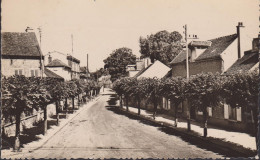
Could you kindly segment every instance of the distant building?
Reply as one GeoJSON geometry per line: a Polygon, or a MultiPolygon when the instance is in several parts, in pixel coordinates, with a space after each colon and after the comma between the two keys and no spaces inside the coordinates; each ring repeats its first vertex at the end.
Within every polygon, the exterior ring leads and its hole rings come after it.
{"type": "Polygon", "coordinates": [[[128,77],[133,77],[139,72],[145,68],[147,68],[151,63],[152,65],[150,58],[148,57],[144,58],[137,58],[136,60],[136,64],[127,65],[126,68],[127,74],[128,72],[128,77]]]}
{"type": "Polygon", "coordinates": [[[19,75],[23,75],[27,77],[35,76],[37,77],[41,76],[42,71],[41,68],[41,55],[42,55],[40,47],[35,34],[34,32],[2,32],[1,35],[1,55],[2,65],[1,67],[2,75],[6,76],[19,75]]]}
{"type": "MultiPolygon", "coordinates": [[[[50,70],[61,76],[66,80],[76,79],[80,79],[80,60],[70,55],[55,51],[51,52],[48,52],[50,53],[46,55],[47,63],[46,67],[50,70]]],[[[46,63],[46,60],[45,61],[46,63]]]]}
{"type": "Polygon", "coordinates": [[[90,73],[87,67],[80,67],[80,79],[84,79],[85,80],[90,79],[90,73]]]}

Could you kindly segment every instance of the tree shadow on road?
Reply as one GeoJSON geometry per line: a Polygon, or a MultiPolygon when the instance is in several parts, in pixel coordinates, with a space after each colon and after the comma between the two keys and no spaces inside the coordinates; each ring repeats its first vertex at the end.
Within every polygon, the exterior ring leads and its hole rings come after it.
{"type": "MultiPolygon", "coordinates": [[[[147,118],[142,115],[138,115],[135,113],[130,113],[124,110],[118,106],[113,106],[110,105],[106,106],[107,110],[111,111],[114,113],[128,117],[129,119],[136,120],[141,123],[152,126],[157,127],[158,130],[167,134],[176,136],[180,138],[184,141],[188,143],[207,150],[215,152],[215,153],[223,155],[229,157],[245,157],[254,156],[255,153],[253,151],[249,151],[246,155],[232,151],[227,148],[221,148],[217,146],[210,142],[215,141],[216,143],[220,143],[223,145],[230,145],[231,143],[227,142],[223,142],[219,139],[210,137],[207,137],[207,140],[200,136],[197,132],[191,131],[189,131],[189,133],[186,128],[176,128],[168,127],[172,125],[170,124],[157,122],[151,118],[150,117],[148,121],[147,118]],[[193,136],[188,136],[188,135],[192,135],[193,136]],[[189,134],[185,134],[188,132],[189,134]]],[[[243,147],[239,146],[234,146],[236,147],[242,150],[243,150],[243,147]]],[[[233,145],[235,145],[235,144],[231,144],[233,145]]]]}

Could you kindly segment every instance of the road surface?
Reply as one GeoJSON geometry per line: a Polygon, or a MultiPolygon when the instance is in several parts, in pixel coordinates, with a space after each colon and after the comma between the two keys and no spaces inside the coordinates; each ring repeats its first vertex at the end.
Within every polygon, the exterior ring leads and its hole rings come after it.
{"type": "Polygon", "coordinates": [[[221,158],[222,156],[212,152],[199,148],[184,141],[178,137],[171,135],[169,135],[159,130],[155,127],[141,123],[136,120],[130,119],[126,116],[117,114],[107,108],[110,95],[102,95],[94,105],[90,107],[86,107],[64,127],[39,148],[29,153],[22,153],[10,158],[92,158],[199,158],[221,158]]]}

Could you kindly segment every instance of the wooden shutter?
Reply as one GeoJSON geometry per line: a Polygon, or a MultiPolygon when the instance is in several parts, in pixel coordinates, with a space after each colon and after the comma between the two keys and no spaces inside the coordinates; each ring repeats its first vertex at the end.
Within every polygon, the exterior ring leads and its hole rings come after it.
{"type": "Polygon", "coordinates": [[[229,117],[229,113],[228,112],[229,106],[226,104],[224,104],[224,119],[228,119],[229,117]]]}
{"type": "Polygon", "coordinates": [[[236,107],[236,112],[237,118],[236,116],[237,120],[238,121],[242,121],[241,111],[241,107],[237,108],[236,107]]]}

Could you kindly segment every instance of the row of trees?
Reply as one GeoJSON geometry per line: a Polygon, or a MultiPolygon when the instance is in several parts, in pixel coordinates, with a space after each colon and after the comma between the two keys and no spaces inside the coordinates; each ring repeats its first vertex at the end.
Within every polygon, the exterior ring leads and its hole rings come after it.
{"type": "Polygon", "coordinates": [[[78,95],[78,102],[80,103],[81,99],[80,99],[79,95],[85,92],[87,96],[91,96],[91,92],[93,95],[93,92],[97,94],[100,88],[94,81],[90,81],[86,82],[82,80],[74,80],[65,82],[58,79],[50,78],[29,77],[21,76],[13,76],[8,78],[4,77],[2,79],[2,89],[1,87],[2,95],[2,117],[9,117],[14,116],[16,120],[16,130],[15,139],[14,150],[19,150],[20,146],[20,128],[21,116],[22,112],[27,111],[32,112],[33,109],[40,110],[40,109],[44,111],[44,125],[43,134],[46,134],[47,130],[47,105],[51,103],[56,103],[57,125],[59,125],[59,114],[61,111],[61,107],[60,102],[65,101],[64,107],[66,110],[66,115],[68,110],[68,99],[71,98],[72,100],[72,107],[74,110],[74,100],[78,95]]]}
{"type": "MultiPolygon", "coordinates": [[[[252,110],[255,126],[255,135],[257,141],[257,126],[258,118],[257,120],[258,110],[258,91],[259,77],[258,71],[254,71],[249,73],[237,73],[230,75],[223,75],[208,73],[204,73],[192,76],[189,80],[181,77],[163,79],[149,78],[135,79],[137,78],[122,78],[114,82],[113,88],[121,98],[120,103],[122,107],[122,96],[126,97],[125,98],[127,110],[128,110],[128,105],[129,97],[134,97],[138,105],[138,114],[140,114],[140,104],[141,100],[150,100],[154,105],[154,117],[155,117],[159,100],[159,98],[164,97],[170,100],[174,108],[175,125],[177,128],[177,108],[180,103],[186,100],[190,103],[188,110],[190,111],[192,106],[197,110],[203,112],[204,132],[204,136],[207,137],[207,128],[208,114],[207,107],[214,107],[224,103],[228,104],[232,107],[246,107],[252,110]]],[[[188,130],[190,130],[190,117],[189,113],[187,118],[188,126],[188,130]]]]}

